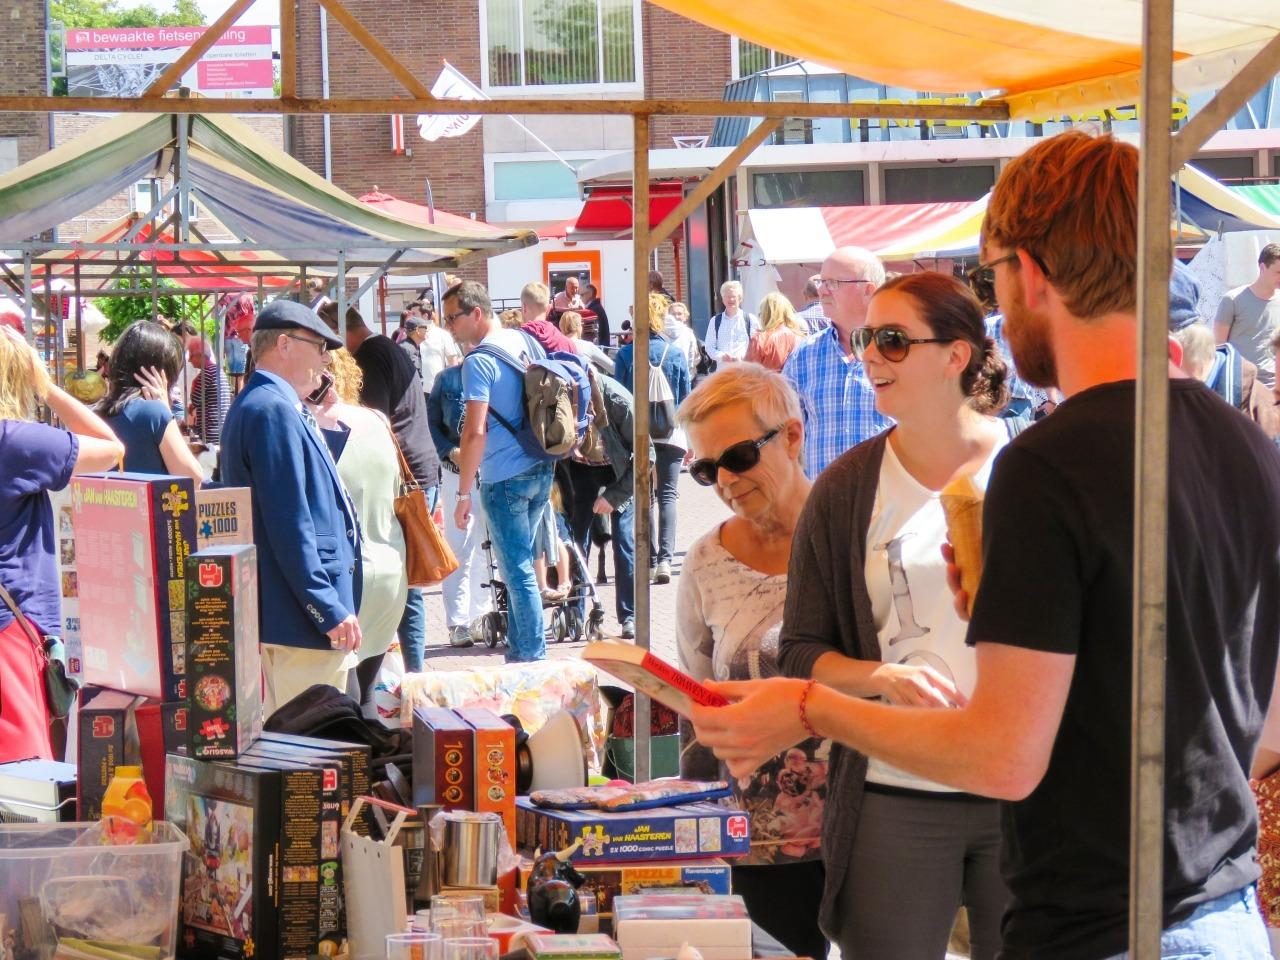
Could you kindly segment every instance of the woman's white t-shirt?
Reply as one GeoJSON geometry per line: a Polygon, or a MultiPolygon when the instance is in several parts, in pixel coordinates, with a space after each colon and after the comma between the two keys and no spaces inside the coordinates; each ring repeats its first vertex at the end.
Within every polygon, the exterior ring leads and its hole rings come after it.
{"type": "MultiPolygon", "coordinates": [[[[938,491],[930,490],[912,477],[899,461],[891,441],[886,443],[865,549],[865,578],[878,634],[881,659],[886,662],[927,665],[951,680],[967,696],[972,694],[976,680],[976,659],[973,649],[965,645],[966,625],[955,612],[939,546],[946,540],[946,522],[938,491]]],[[[953,791],[947,787],[905,772],[879,760],[870,759],[867,782],[916,790],[953,791]]],[[[976,485],[985,491],[994,459],[1008,441],[1003,435],[974,478],[976,485]]]]}

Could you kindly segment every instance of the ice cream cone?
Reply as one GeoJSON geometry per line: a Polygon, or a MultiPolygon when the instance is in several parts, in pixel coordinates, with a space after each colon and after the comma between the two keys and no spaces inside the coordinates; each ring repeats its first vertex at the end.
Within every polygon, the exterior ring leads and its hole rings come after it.
{"type": "Polygon", "coordinates": [[[945,513],[949,540],[953,548],[956,565],[960,570],[961,585],[968,597],[968,610],[971,615],[980,580],[982,564],[982,526],[983,492],[967,473],[954,478],[941,492],[940,501],[945,513]]]}

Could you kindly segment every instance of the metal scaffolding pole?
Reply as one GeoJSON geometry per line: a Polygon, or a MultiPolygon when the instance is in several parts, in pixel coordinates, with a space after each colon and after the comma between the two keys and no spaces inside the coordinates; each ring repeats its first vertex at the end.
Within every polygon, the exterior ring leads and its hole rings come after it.
{"type": "MultiPolygon", "coordinates": [[[[648,651],[651,645],[649,564],[652,523],[652,465],[649,458],[650,440],[648,399],[649,391],[649,357],[648,290],[650,219],[649,163],[650,124],[648,115],[636,115],[633,119],[633,333],[634,439],[633,443],[635,508],[635,609],[637,646],[648,651]]],[[[649,698],[637,688],[634,699],[634,782],[650,780],[650,723],[651,707],[649,698]]]]}
{"type": "Polygon", "coordinates": [[[1169,227],[1172,142],[1167,109],[1172,97],[1173,0],[1144,0],[1144,54],[1142,62],[1141,143],[1138,224],[1138,362],[1136,396],[1134,501],[1135,505],[1134,570],[1129,950],[1134,960],[1159,960],[1163,924],[1164,781],[1168,485],[1168,289],[1173,250],[1169,227]]]}

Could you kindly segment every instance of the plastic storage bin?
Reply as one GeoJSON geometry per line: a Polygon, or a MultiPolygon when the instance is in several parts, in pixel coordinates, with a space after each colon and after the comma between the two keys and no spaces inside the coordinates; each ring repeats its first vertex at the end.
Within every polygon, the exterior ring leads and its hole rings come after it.
{"type": "Polygon", "coordinates": [[[169,822],[155,822],[152,842],[133,846],[104,846],[97,843],[98,823],[0,824],[0,960],[24,956],[47,960],[83,957],[98,960],[167,960],[174,956],[178,930],[178,911],[182,861],[190,845],[185,835],[169,822]]]}

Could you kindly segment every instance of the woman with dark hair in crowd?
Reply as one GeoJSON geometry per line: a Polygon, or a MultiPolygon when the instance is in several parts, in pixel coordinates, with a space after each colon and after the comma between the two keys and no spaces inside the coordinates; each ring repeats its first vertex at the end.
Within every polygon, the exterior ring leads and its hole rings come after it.
{"type": "MultiPolygon", "coordinates": [[[[965,644],[966,627],[954,608],[941,549],[948,535],[939,493],[955,474],[968,474],[984,489],[994,460],[1017,427],[994,416],[1007,402],[1006,366],[985,330],[981,306],[960,280],[938,273],[918,273],[889,280],[870,300],[865,326],[853,330],[852,347],[875,391],[877,410],[897,423],[847,452],[818,477],[795,532],[779,658],[784,674],[808,678],[852,696],[882,699],[892,704],[944,709],[965,704],[976,680],[976,653],[965,644]]],[[[1001,918],[1009,898],[999,870],[1001,835],[998,801],[964,794],[836,745],[832,750],[823,832],[826,878],[821,915],[824,930],[848,958],[897,957],[943,960],[958,906],[967,907],[974,960],[989,960],[999,953],[1001,918]]],[[[774,685],[793,681],[764,680],[721,718],[699,717],[699,733],[720,744],[718,725],[739,724],[743,738],[763,743],[767,734],[744,717],[764,717],[775,732],[780,721],[774,685]]],[[[800,726],[805,720],[806,687],[799,703],[800,726]]]]}
{"type": "Polygon", "coordinates": [[[7,597],[0,604],[0,763],[35,757],[53,759],[49,709],[44,683],[44,636],[61,632],[60,585],[55,550],[57,535],[49,492],[65,489],[73,475],[109,469],[125,451],[104,421],[50,380],[45,363],[14,329],[0,325],[0,584],[7,597]],[[34,421],[37,403],[44,402],[64,426],[58,428],[34,421]]]}
{"type": "Polygon", "coordinates": [[[143,320],[132,324],[119,338],[112,353],[107,395],[97,404],[96,410],[125,445],[124,469],[131,472],[188,476],[199,486],[204,478],[203,470],[188,446],[170,409],[169,394],[182,369],[184,350],[178,338],[159,323],[143,320]]]}

